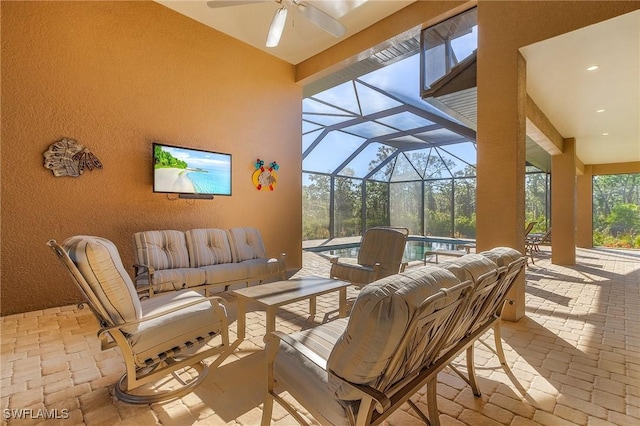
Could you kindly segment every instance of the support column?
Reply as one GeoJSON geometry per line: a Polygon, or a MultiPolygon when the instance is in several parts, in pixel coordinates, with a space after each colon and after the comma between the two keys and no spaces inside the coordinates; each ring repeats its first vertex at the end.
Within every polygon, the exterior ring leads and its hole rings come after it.
{"type": "MultiPolygon", "coordinates": [[[[484,29],[479,34],[479,44],[484,48],[478,50],[478,77],[477,91],[478,107],[477,143],[478,149],[477,174],[477,245],[478,251],[500,246],[512,247],[524,253],[525,188],[526,124],[525,116],[526,102],[526,61],[517,50],[506,51],[500,45],[505,41],[498,25],[483,25],[483,21],[496,19],[496,15],[482,12],[479,8],[479,27],[484,29]],[[494,31],[485,31],[487,27],[494,31]]],[[[506,306],[502,317],[513,322],[525,315],[525,279],[522,275],[514,285],[508,297],[515,302],[506,306]]]]}
{"type": "Polygon", "coordinates": [[[577,217],[577,223],[576,246],[583,248],[593,248],[593,167],[588,165],[584,167],[584,173],[577,176],[577,205],[581,207],[576,211],[577,217]]]}
{"type": "Polygon", "coordinates": [[[564,139],[564,150],[562,154],[552,156],[551,179],[551,224],[553,229],[552,238],[552,248],[551,259],[553,264],[564,265],[575,265],[576,257],[575,253],[576,239],[576,167],[575,138],[564,139]]]}

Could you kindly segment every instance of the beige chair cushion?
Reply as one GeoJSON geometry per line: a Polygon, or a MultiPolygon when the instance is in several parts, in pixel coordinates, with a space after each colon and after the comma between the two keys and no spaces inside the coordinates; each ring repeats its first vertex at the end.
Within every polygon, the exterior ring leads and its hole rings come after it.
{"type": "MultiPolygon", "coordinates": [[[[425,266],[406,272],[381,279],[365,286],[356,299],[345,332],[337,341],[328,361],[328,368],[339,376],[353,383],[374,385],[382,374],[393,376],[394,372],[384,371],[404,334],[407,326],[417,307],[427,298],[442,288],[449,288],[461,282],[452,273],[436,266],[425,266]]],[[[332,383],[330,378],[329,385],[338,398],[347,400],[356,398],[356,394],[348,388],[344,389],[337,383],[332,383]]]]}
{"type": "Polygon", "coordinates": [[[407,234],[399,229],[384,227],[378,228],[371,228],[366,231],[361,242],[357,263],[361,265],[371,267],[380,262],[380,268],[377,278],[381,278],[398,273],[401,266],[406,242],[407,234]]]}
{"type": "Polygon", "coordinates": [[[190,266],[193,268],[232,262],[232,257],[230,244],[225,230],[219,229],[195,229],[190,230],[185,233],[188,251],[190,258],[190,266]]]}
{"type": "Polygon", "coordinates": [[[310,358],[305,357],[302,353],[281,340],[274,364],[274,375],[277,382],[286,384],[284,388],[294,393],[295,398],[305,406],[312,406],[317,410],[334,425],[348,425],[344,404],[337,400],[327,385],[328,379],[326,364],[332,349],[339,338],[343,333],[349,318],[342,318],[305,330],[290,334],[289,337],[294,340],[296,344],[305,346],[313,352],[314,356],[310,358]]]}
{"type": "Polygon", "coordinates": [[[523,254],[517,250],[509,247],[495,247],[493,249],[479,253],[481,255],[486,257],[494,262],[499,266],[508,266],[512,262],[524,256],[523,254]]]}
{"type": "Polygon", "coordinates": [[[239,262],[247,260],[266,257],[266,253],[263,241],[260,233],[258,229],[249,227],[240,227],[227,230],[231,247],[233,262],[239,262]]]}
{"type": "Polygon", "coordinates": [[[370,283],[375,280],[375,275],[374,270],[372,267],[340,262],[338,263],[332,263],[330,272],[331,276],[341,280],[349,282],[356,285],[362,286],[370,283]]]}
{"type": "Polygon", "coordinates": [[[479,254],[468,254],[452,261],[443,263],[438,266],[448,270],[454,274],[461,282],[469,280],[475,282],[479,277],[488,272],[498,269],[498,265],[491,260],[489,258],[479,254]]]}
{"type": "Polygon", "coordinates": [[[110,318],[114,324],[119,325],[129,321],[134,321],[140,318],[142,314],[142,309],[133,284],[123,265],[117,249],[112,242],[104,238],[89,236],[76,236],[63,241],[62,246],[76,266],[90,287],[89,291],[94,294],[99,303],[100,314],[106,318],[110,318]]]}
{"type": "Polygon", "coordinates": [[[158,270],[164,269],[189,268],[189,257],[184,233],[180,231],[170,230],[163,230],[161,231],[149,231],[139,232],[134,234],[134,239],[136,263],[150,266],[158,270]]]}
{"type": "MultiPolygon", "coordinates": [[[[175,269],[156,270],[154,274],[154,287],[153,291],[156,293],[168,291],[180,290],[205,284],[206,274],[202,269],[196,268],[177,268],[175,269]]],[[[136,285],[140,287],[148,284],[148,274],[144,273],[136,276],[136,285]]]]}
{"type": "Polygon", "coordinates": [[[269,259],[265,258],[258,258],[241,262],[242,266],[249,268],[249,276],[253,278],[262,279],[270,276],[274,276],[278,274],[283,272],[282,263],[277,259],[273,258],[269,259]]]}
{"type": "Polygon", "coordinates": [[[195,342],[199,339],[208,339],[212,333],[219,333],[222,327],[223,319],[226,314],[223,309],[214,309],[209,301],[192,289],[174,292],[166,293],[141,301],[142,319],[167,311],[177,306],[197,300],[202,300],[203,302],[140,324],[136,332],[131,334],[129,338],[135,357],[136,364],[145,366],[145,361],[149,359],[156,360],[161,353],[184,346],[186,342],[195,342]]]}
{"type": "Polygon", "coordinates": [[[207,284],[219,284],[224,285],[225,283],[242,282],[248,282],[250,275],[250,268],[242,263],[229,263],[204,266],[197,269],[205,273],[205,280],[207,284]]]}

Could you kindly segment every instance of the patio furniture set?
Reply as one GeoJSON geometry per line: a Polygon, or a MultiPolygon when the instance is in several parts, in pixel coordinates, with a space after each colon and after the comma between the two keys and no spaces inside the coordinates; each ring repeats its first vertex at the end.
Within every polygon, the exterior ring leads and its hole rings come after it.
{"type": "Polygon", "coordinates": [[[423,421],[433,425],[439,424],[436,396],[437,373],[466,350],[467,373],[454,369],[472,388],[474,395],[480,395],[474,371],[473,344],[486,331],[493,327],[497,353],[503,367],[507,368],[501,345],[499,324],[508,291],[518,275],[524,272],[525,259],[520,252],[509,248],[498,248],[477,254],[469,254],[439,266],[424,266],[405,271],[402,264],[402,253],[408,232],[398,228],[372,228],[365,233],[358,261],[361,265],[332,261],[331,277],[306,277],[260,284],[266,277],[280,274],[281,261],[266,259],[260,233],[250,227],[241,231],[224,233],[237,249],[231,264],[244,262],[238,254],[238,234],[261,249],[245,255],[259,265],[277,264],[272,268],[260,266],[244,278],[255,281],[255,285],[232,289],[238,307],[237,340],[230,343],[224,298],[206,295],[214,284],[228,289],[242,279],[230,273],[231,280],[221,279],[207,268],[216,264],[223,233],[204,230],[188,233],[185,239],[190,268],[205,268],[205,283],[191,285],[192,279],[177,280],[176,276],[189,277],[191,271],[169,274],[172,283],[156,281],[166,270],[188,268],[167,268],[162,265],[185,265],[159,261],[158,253],[175,253],[175,242],[183,241],[177,233],[136,234],[137,260],[146,260],[146,265],[137,267],[136,286],[127,274],[114,243],[100,237],[74,236],[59,244],[52,240],[48,243],[70,273],[99,322],[102,349],[119,346],[125,360],[126,372],[115,387],[115,397],[130,403],[150,403],[186,395],[202,382],[209,368],[216,368],[233,352],[245,337],[245,311],[247,303],[256,303],[266,311],[265,358],[268,378],[262,421],[265,426],[270,423],[274,399],[302,424],[305,420],[280,393],[285,390],[302,405],[322,424],[379,424],[400,406],[407,403],[423,421]],[[275,331],[275,319],[279,306],[309,299],[309,314],[316,315],[316,297],[334,291],[339,293],[338,318],[292,334],[275,331]],[[428,417],[409,398],[426,385],[428,393],[428,417]],[[348,314],[346,302],[346,290],[353,277],[360,290],[348,314]],[[170,373],[180,385],[159,391],[152,386],[170,373]],[[193,261],[195,234],[200,240],[199,260],[193,261]],[[380,255],[393,256],[378,262],[372,258],[380,255]],[[202,361],[213,357],[209,366],[202,361]]]}

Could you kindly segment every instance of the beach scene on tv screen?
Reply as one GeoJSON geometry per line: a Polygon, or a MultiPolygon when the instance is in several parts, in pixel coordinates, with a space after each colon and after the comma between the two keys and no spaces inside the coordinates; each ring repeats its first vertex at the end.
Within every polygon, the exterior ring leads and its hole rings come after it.
{"type": "Polygon", "coordinates": [[[184,148],[154,145],[154,191],[159,192],[204,194],[231,195],[231,159],[230,155],[188,149],[184,148]]]}

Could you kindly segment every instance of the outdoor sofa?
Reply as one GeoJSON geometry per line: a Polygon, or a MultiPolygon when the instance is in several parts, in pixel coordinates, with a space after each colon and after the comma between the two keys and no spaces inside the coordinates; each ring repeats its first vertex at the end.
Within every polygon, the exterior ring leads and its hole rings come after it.
{"type": "Polygon", "coordinates": [[[268,279],[286,279],[285,253],[281,253],[276,259],[267,256],[261,234],[258,229],[250,227],[237,227],[229,229],[206,228],[189,230],[185,232],[176,230],[159,230],[138,232],[133,235],[135,250],[135,283],[138,294],[152,296],[157,293],[187,289],[203,289],[207,292],[215,288],[222,292],[235,284],[247,285],[260,283],[268,279]]]}
{"type": "Polygon", "coordinates": [[[268,425],[271,420],[273,401],[278,401],[301,425],[308,422],[290,401],[291,396],[321,424],[342,425],[355,424],[359,425],[380,424],[401,405],[408,403],[425,422],[432,425],[439,425],[436,394],[437,373],[466,350],[466,373],[453,368],[472,388],[474,395],[480,395],[474,372],[473,347],[475,341],[493,327],[497,353],[503,367],[507,368],[500,340],[500,317],[509,290],[518,275],[523,273],[526,263],[522,254],[514,249],[500,247],[486,252],[467,255],[446,264],[420,267],[375,281],[363,287],[353,306],[350,316],[291,334],[276,331],[267,336],[265,349],[268,381],[263,412],[262,425],[268,425]],[[428,417],[409,398],[427,384],[428,417]]]}

